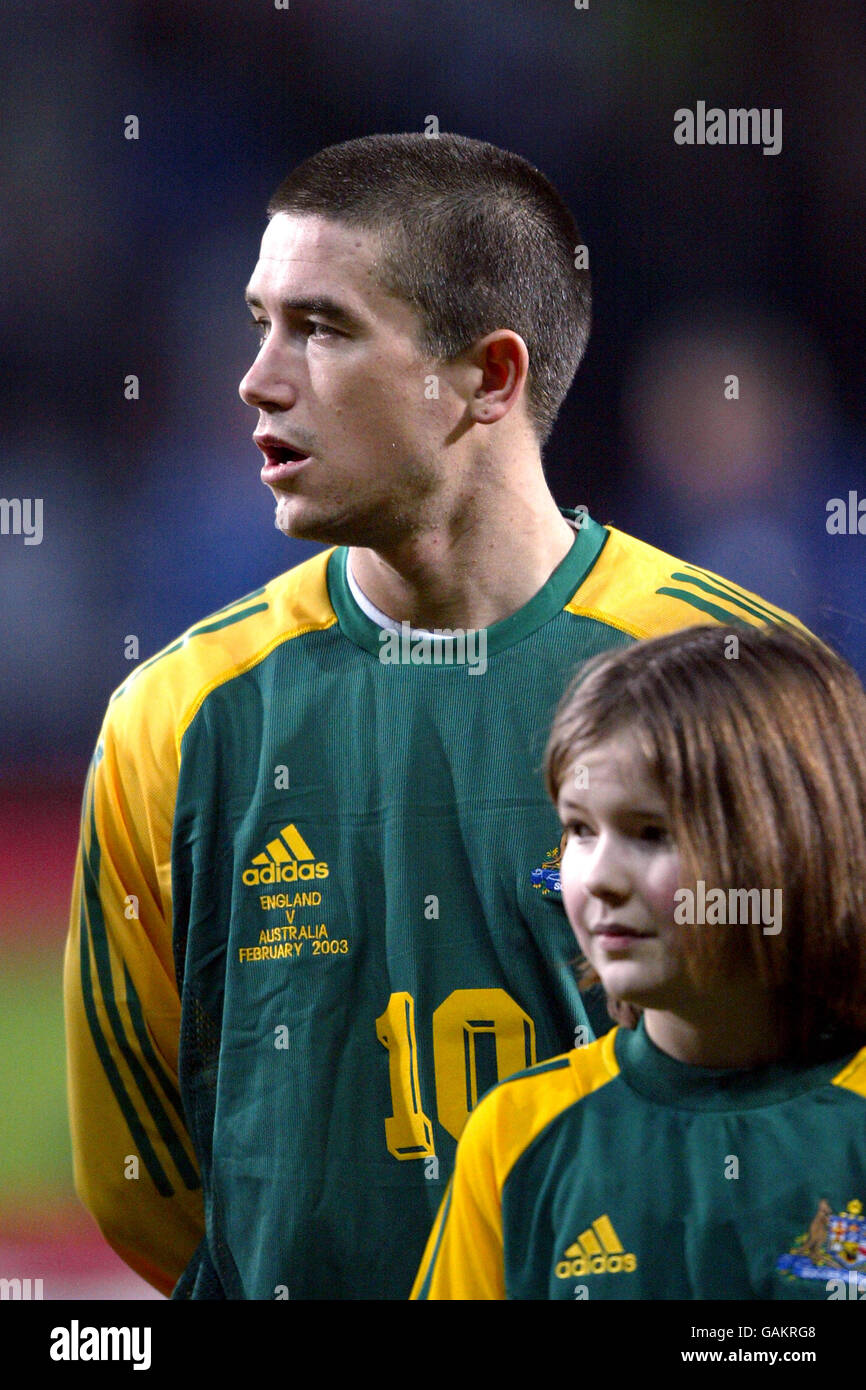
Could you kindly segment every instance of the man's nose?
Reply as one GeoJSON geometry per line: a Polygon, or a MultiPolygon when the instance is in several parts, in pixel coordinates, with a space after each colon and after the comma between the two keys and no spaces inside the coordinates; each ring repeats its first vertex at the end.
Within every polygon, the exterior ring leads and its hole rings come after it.
{"type": "Polygon", "coordinates": [[[294,404],[297,394],[296,389],[291,381],[283,356],[274,344],[272,334],[262,345],[257,356],[239,384],[239,394],[246,404],[262,410],[287,410],[294,404]]]}

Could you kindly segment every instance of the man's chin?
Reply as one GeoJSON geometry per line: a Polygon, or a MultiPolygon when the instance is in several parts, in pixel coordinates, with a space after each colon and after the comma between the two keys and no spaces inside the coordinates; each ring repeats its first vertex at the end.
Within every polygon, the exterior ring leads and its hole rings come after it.
{"type": "Polygon", "coordinates": [[[274,520],[275,527],[288,538],[330,545],[365,545],[367,541],[361,538],[369,532],[362,517],[318,512],[301,504],[294,498],[279,498],[277,502],[274,520]]]}
{"type": "Polygon", "coordinates": [[[307,540],[318,540],[323,518],[315,516],[312,511],[299,504],[297,499],[277,496],[274,518],[274,527],[288,538],[307,540]]]}

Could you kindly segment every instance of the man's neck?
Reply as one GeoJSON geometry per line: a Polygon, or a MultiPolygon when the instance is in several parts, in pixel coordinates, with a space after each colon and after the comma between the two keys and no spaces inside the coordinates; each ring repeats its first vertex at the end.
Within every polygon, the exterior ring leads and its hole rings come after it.
{"type": "Polygon", "coordinates": [[[379,610],[398,621],[407,621],[415,628],[486,628],[518,611],[539,592],[574,543],[574,533],[546,488],[532,500],[515,498],[513,508],[480,508],[475,516],[470,508],[449,525],[432,526],[387,552],[352,546],[350,553],[351,571],[360,590],[379,610]]]}

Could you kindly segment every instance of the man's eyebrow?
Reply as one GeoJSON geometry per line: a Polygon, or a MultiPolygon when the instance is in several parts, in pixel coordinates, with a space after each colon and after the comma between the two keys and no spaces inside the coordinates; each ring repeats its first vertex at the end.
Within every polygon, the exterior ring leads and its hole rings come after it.
{"type": "MultiPolygon", "coordinates": [[[[306,297],[282,298],[279,302],[279,307],[282,312],[317,314],[327,318],[336,324],[348,328],[358,328],[362,325],[359,319],[335,300],[325,294],[306,297]]],[[[244,296],[247,303],[251,308],[264,309],[264,305],[258,297],[247,288],[244,296]]]]}

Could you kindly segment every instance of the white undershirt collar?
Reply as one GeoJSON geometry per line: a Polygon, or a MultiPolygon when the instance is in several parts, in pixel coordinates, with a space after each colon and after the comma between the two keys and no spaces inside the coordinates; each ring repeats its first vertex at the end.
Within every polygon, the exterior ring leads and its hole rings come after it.
{"type": "MultiPolygon", "coordinates": [[[[398,633],[401,633],[401,623],[387,615],[375,606],[359,587],[352,571],[351,560],[351,552],[347,549],[346,562],[346,579],[351,593],[362,612],[382,629],[398,633]]],[[[437,635],[431,630],[420,628],[410,628],[410,637],[433,637],[437,635]]],[[[566,519],[573,530],[577,531],[578,527],[568,518],[566,519]]]]}
{"type": "MultiPolygon", "coordinates": [[[[401,623],[387,615],[375,606],[359,587],[352,571],[349,551],[347,551],[346,562],[346,579],[351,593],[359,607],[380,629],[400,633],[401,629],[401,623]]],[[[433,631],[420,628],[410,628],[410,637],[434,637],[433,631]]]]}

